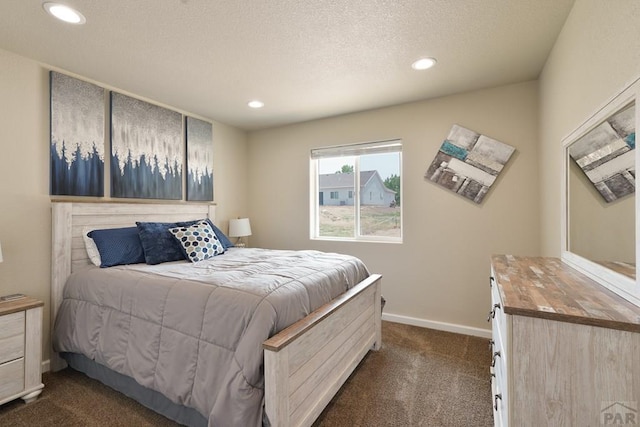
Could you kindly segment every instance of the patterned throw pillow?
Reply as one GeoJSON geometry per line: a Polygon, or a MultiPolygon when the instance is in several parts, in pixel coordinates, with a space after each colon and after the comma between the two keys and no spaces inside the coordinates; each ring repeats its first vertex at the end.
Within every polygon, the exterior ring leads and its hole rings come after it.
{"type": "Polygon", "coordinates": [[[178,227],[169,229],[169,231],[178,241],[184,250],[187,258],[192,262],[197,262],[205,260],[217,255],[224,253],[224,247],[212,229],[207,221],[201,221],[193,225],[186,227],[178,227]]]}

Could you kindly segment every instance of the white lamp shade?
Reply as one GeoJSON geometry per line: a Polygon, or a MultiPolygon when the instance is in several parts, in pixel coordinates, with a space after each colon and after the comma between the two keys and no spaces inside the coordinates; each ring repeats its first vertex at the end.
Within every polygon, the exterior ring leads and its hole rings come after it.
{"type": "Polygon", "coordinates": [[[229,224],[229,237],[241,237],[250,236],[252,233],[249,218],[239,218],[237,219],[230,219],[229,224]]]}

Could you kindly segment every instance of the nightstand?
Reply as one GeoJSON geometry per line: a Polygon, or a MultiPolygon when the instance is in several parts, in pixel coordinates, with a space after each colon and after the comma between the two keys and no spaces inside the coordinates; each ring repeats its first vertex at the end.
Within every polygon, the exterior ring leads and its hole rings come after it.
{"type": "Polygon", "coordinates": [[[42,330],[43,302],[30,297],[24,297],[16,300],[0,302],[0,404],[19,398],[28,403],[36,399],[41,392],[43,387],[41,374],[42,352],[42,330]]]}

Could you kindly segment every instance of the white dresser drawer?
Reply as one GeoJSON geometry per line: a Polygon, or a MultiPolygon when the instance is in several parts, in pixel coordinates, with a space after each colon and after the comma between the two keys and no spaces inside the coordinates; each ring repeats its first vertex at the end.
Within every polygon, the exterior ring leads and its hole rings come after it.
{"type": "Polygon", "coordinates": [[[507,369],[508,347],[507,316],[504,312],[504,305],[500,294],[499,287],[495,279],[493,268],[491,274],[491,306],[488,318],[490,320],[492,328],[492,358],[491,362],[492,384],[492,405],[494,409],[494,426],[504,426],[508,425],[508,373],[507,369]]]}
{"type": "Polygon", "coordinates": [[[504,414],[503,402],[501,398],[502,395],[500,387],[496,378],[494,377],[492,380],[492,405],[494,420],[494,426],[503,426],[504,424],[503,420],[504,414]]]}
{"type": "Polygon", "coordinates": [[[0,317],[0,364],[23,357],[24,356],[25,332],[25,312],[21,311],[0,317]]]}
{"type": "Polygon", "coordinates": [[[24,368],[24,358],[16,360],[0,365],[0,401],[3,399],[21,392],[24,388],[24,377],[25,373],[24,368]]]}
{"type": "Polygon", "coordinates": [[[491,323],[492,329],[492,336],[494,343],[494,347],[501,351],[501,354],[505,359],[506,355],[505,351],[506,347],[507,333],[506,316],[504,313],[504,308],[496,282],[492,280],[491,291],[491,307],[488,315],[488,319],[491,323]]]}

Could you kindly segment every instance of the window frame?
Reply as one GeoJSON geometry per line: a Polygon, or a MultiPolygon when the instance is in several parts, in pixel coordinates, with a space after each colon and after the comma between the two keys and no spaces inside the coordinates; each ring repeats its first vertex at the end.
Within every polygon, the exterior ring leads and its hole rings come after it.
{"type": "Polygon", "coordinates": [[[403,206],[404,202],[403,193],[403,182],[402,139],[396,139],[364,143],[333,146],[312,149],[310,153],[310,240],[352,242],[394,243],[399,244],[403,243],[403,206]],[[400,236],[381,236],[361,235],[360,211],[362,207],[361,198],[366,196],[360,192],[360,157],[370,154],[392,153],[398,153],[399,178],[400,182],[399,190],[401,203],[398,207],[400,211],[400,236]],[[329,236],[320,236],[320,228],[319,213],[321,209],[319,202],[319,168],[318,161],[324,158],[337,158],[340,157],[354,157],[354,183],[353,196],[354,220],[354,236],[347,237],[329,236]]]}

